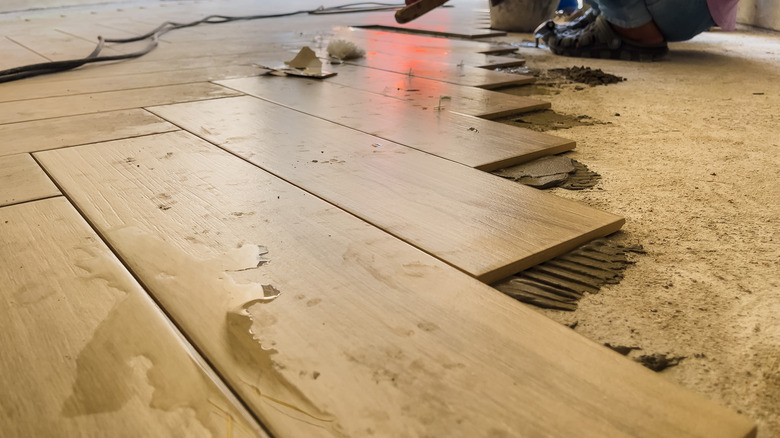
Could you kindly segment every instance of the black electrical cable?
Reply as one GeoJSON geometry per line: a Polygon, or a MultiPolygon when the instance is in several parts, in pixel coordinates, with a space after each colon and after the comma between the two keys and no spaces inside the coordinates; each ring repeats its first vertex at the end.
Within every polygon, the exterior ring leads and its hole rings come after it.
{"type": "Polygon", "coordinates": [[[173,30],[196,26],[202,24],[217,24],[230,22],[283,17],[305,14],[323,14],[357,12],[399,8],[404,5],[376,2],[360,2],[330,7],[321,7],[311,10],[301,10],[292,12],[273,14],[240,16],[211,15],[199,20],[187,23],[180,23],[167,21],[148,33],[139,36],[121,39],[98,37],[97,47],[88,56],[78,59],[40,63],[23,66],[0,71],[0,83],[13,81],[25,78],[70,70],[89,63],[138,58],[152,51],[158,46],[159,38],[163,35],[173,30]],[[106,43],[128,43],[141,41],[151,39],[150,43],[143,49],[135,52],[125,54],[108,56],[98,56],[106,43]]]}

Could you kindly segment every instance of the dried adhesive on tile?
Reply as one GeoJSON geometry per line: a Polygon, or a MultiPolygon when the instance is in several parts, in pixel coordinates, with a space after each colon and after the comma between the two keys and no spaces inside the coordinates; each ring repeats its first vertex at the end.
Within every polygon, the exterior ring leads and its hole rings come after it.
{"type": "MultiPolygon", "coordinates": [[[[244,389],[236,388],[241,395],[249,391],[262,401],[258,404],[250,404],[265,412],[278,412],[320,428],[324,428],[336,435],[340,434],[340,427],[332,416],[319,408],[282,373],[286,367],[272,358],[278,353],[275,341],[268,336],[268,329],[278,322],[271,303],[284,295],[262,268],[270,262],[268,247],[254,244],[245,244],[233,251],[211,260],[199,259],[172,244],[134,227],[124,227],[109,232],[109,240],[122,242],[121,250],[129,260],[135,260],[133,254],[144,254],[143,263],[130,263],[162,304],[197,344],[197,339],[225,339],[233,360],[226,363],[215,363],[228,380],[237,385],[247,385],[244,389]],[[242,275],[243,280],[251,277],[252,283],[237,283],[232,275],[242,275]]],[[[209,356],[209,345],[198,345],[209,356]]],[[[273,430],[272,422],[266,424],[273,430]]]]}
{"type": "Polygon", "coordinates": [[[286,415],[319,427],[329,429],[336,435],[341,435],[341,429],[333,416],[321,410],[291,382],[282,375],[283,365],[274,361],[273,356],[278,353],[275,341],[266,337],[263,330],[277,323],[277,318],[272,312],[264,309],[274,297],[269,300],[258,299],[248,302],[227,314],[227,329],[231,350],[239,363],[251,364],[256,376],[252,381],[242,379],[242,383],[248,386],[254,394],[273,406],[276,410],[286,415]]]}

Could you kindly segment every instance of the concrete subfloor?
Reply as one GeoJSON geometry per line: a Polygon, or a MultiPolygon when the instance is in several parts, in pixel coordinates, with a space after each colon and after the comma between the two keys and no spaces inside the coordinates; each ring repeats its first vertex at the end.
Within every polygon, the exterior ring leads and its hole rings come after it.
{"type": "Polygon", "coordinates": [[[536,87],[535,93],[552,102],[553,111],[574,116],[585,115],[602,122],[554,132],[578,141],[577,150],[568,155],[603,175],[597,187],[582,191],[553,190],[555,194],[626,216],[628,222],[616,238],[645,246],[648,255],[636,255],[622,282],[585,297],[576,312],[539,311],[567,325],[577,321],[575,331],[598,342],[642,348],[630,356],[660,353],[686,357],[681,363],[660,373],[667,378],[748,415],[759,424],[759,438],[780,437],[780,189],[777,176],[780,165],[780,33],[745,29],[734,33],[708,32],[688,42],[670,44],[671,52],[663,62],[647,63],[557,57],[545,49],[530,47],[531,35],[515,34],[493,40],[517,44],[529,67],[538,70],[585,65],[627,78],[623,83],[592,87],[583,86],[536,87]]]}

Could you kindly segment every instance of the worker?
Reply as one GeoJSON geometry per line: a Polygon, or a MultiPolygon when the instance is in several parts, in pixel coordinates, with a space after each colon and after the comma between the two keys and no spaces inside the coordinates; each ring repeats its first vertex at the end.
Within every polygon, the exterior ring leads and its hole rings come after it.
{"type": "Polygon", "coordinates": [[[668,51],[667,42],[686,41],[716,25],[727,31],[734,30],[736,24],[737,0],[586,0],[592,7],[585,15],[567,25],[557,25],[550,20],[540,25],[536,32],[537,37],[542,39],[555,54],[576,57],[603,58],[647,61],[661,59],[668,51]]]}

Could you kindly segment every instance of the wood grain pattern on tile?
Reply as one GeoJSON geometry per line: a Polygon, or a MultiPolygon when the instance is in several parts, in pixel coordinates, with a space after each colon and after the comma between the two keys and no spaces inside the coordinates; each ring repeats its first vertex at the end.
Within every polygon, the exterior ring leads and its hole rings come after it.
{"type": "Polygon", "coordinates": [[[660,436],[747,437],[754,429],[750,421],[701,397],[550,320],[510,298],[355,217],[203,141],[183,134],[163,134],[170,141],[153,141],[148,137],[36,153],[46,168],[188,336],[274,436],[440,436],[492,434],[498,436],[656,437],[660,436]]]}
{"type": "Polygon", "coordinates": [[[350,64],[373,68],[461,85],[490,89],[511,86],[529,84],[535,82],[536,78],[532,76],[501,72],[467,65],[449,64],[434,62],[419,58],[410,58],[385,54],[376,52],[367,52],[365,57],[347,61],[350,64]]]}
{"type": "MultiPolygon", "coordinates": [[[[509,181],[490,174],[371,136],[249,96],[151,108],[152,112],[188,130],[241,156],[287,181],[337,206],[489,284],[569,250],[592,239],[618,230],[623,222],[622,218],[509,181]]],[[[184,140],[180,134],[158,137],[161,144],[184,140]]]]}
{"type": "Polygon", "coordinates": [[[216,80],[250,76],[259,74],[263,69],[250,65],[229,65],[142,73],[133,73],[125,75],[107,75],[99,77],[86,77],[82,75],[71,75],[69,79],[63,76],[45,76],[31,80],[6,85],[0,97],[0,102],[19,101],[52,97],[105,92],[184,84],[201,83],[216,80]]]}
{"type": "Polygon", "coordinates": [[[55,196],[61,193],[29,154],[19,154],[0,157],[0,206],[18,203],[55,196]]]}
{"type": "Polygon", "coordinates": [[[145,88],[45,98],[13,102],[0,103],[0,124],[47,119],[66,116],[97,113],[172,103],[216,98],[237,95],[238,93],[211,83],[195,83],[189,84],[145,88]]]}
{"type": "Polygon", "coordinates": [[[180,129],[142,109],[130,109],[106,112],[0,125],[0,137],[5,142],[0,149],[0,156],[45,150],[83,144],[172,131],[180,129]]]}
{"type": "Polygon", "coordinates": [[[283,78],[267,76],[222,81],[218,83],[245,93],[278,103],[308,114],[328,120],[398,143],[472,167],[488,171],[527,161],[536,158],[573,149],[575,145],[573,141],[504,124],[429,107],[423,108],[411,102],[354,89],[331,83],[299,78],[283,78]]]}
{"type": "Polygon", "coordinates": [[[493,119],[526,112],[550,108],[551,103],[536,99],[472,87],[464,86],[397,73],[347,64],[341,65],[327,65],[328,70],[338,73],[335,77],[329,78],[329,82],[388,96],[411,101],[428,108],[443,107],[449,111],[489,119],[493,119]]]}
{"type": "Polygon", "coordinates": [[[221,436],[226,433],[244,437],[266,436],[249,414],[174,328],[141,287],[65,198],[60,197],[0,208],[0,315],[0,347],[5,352],[0,358],[0,385],[2,389],[0,416],[4,436],[24,437],[65,436],[221,436]]]}

